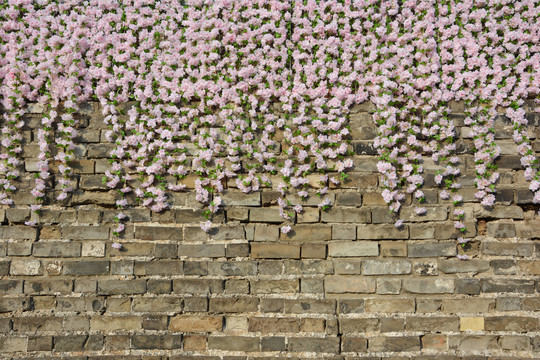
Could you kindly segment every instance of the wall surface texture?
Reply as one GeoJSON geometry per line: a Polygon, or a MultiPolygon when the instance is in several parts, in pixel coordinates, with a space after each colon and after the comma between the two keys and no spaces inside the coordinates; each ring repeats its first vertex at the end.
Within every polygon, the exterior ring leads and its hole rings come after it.
{"type": "MultiPolygon", "coordinates": [[[[102,183],[112,145],[104,140],[105,127],[98,103],[87,103],[77,115],[80,121],[75,163],[77,188],[64,202],[51,202],[42,208],[37,227],[25,226],[34,200],[30,193],[39,151],[32,129],[42,119],[38,113],[27,114],[24,135],[24,169],[12,207],[0,210],[0,359],[60,358],[78,360],[149,359],[295,359],[314,358],[337,359],[513,359],[540,358],[540,222],[513,142],[512,127],[502,115],[496,119],[496,136],[503,152],[497,161],[500,172],[496,206],[486,210],[474,200],[474,166],[469,128],[463,126],[463,104],[452,103],[452,120],[458,125],[461,180],[469,243],[463,248],[456,240],[451,200],[441,200],[431,174],[424,185],[426,215],[415,215],[415,200],[406,200],[401,213],[406,225],[399,231],[380,194],[376,153],[371,144],[376,132],[372,118],[373,104],[365,103],[352,109],[349,122],[356,156],[347,181],[338,188],[330,184],[333,207],[326,211],[318,209],[319,199],[308,199],[289,233],[281,234],[276,189],[269,188],[245,195],[230,181],[222,197],[225,206],[213,220],[215,227],[207,234],[200,229],[203,209],[192,191],[170,194],[171,209],[157,214],[143,207],[128,209],[127,231],[119,241],[112,233],[116,193],[102,183]],[[124,244],[121,250],[110,247],[115,240],[124,244]],[[468,261],[456,258],[466,253],[468,261]]],[[[540,115],[532,113],[532,101],[528,106],[529,131],[537,157],[540,150],[540,115]]],[[[437,166],[425,160],[426,173],[433,173],[437,166]]],[[[187,185],[193,187],[195,178],[187,178],[187,185]]]]}

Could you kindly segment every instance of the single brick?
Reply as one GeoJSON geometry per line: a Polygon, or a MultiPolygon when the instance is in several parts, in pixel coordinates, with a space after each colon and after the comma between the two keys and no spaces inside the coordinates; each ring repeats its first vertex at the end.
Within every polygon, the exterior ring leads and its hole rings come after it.
{"type": "Polygon", "coordinates": [[[295,225],[289,233],[281,235],[281,239],[284,240],[305,242],[309,242],[326,241],[331,240],[332,236],[332,227],[329,225],[322,225],[315,224],[311,225],[295,225]]]}
{"type": "Polygon", "coordinates": [[[460,319],[457,317],[444,317],[438,316],[436,317],[410,316],[406,318],[406,329],[412,331],[437,332],[453,331],[454,332],[459,331],[460,325],[460,319]]]}
{"type": "Polygon", "coordinates": [[[182,299],[177,297],[138,297],[133,299],[132,306],[132,310],[135,312],[165,312],[176,313],[182,311],[182,299]]]}
{"type": "Polygon", "coordinates": [[[189,257],[194,257],[198,258],[203,257],[208,257],[212,258],[225,257],[225,244],[201,244],[199,245],[178,245],[178,256],[180,257],[184,256],[189,257]]]}
{"type": "Polygon", "coordinates": [[[369,340],[368,347],[369,351],[378,352],[384,351],[391,352],[418,351],[419,351],[421,347],[420,340],[420,336],[412,336],[390,337],[384,337],[380,336],[378,337],[370,338],[369,340]]]}
{"type": "Polygon", "coordinates": [[[284,221],[280,214],[278,208],[250,208],[249,218],[250,222],[259,222],[276,223],[280,223],[284,221]]]}
{"type": "Polygon", "coordinates": [[[360,333],[373,332],[378,330],[379,326],[379,320],[376,318],[339,318],[339,328],[341,332],[345,334],[360,333]]]}
{"type": "Polygon", "coordinates": [[[489,222],[487,225],[487,232],[489,236],[497,238],[512,238],[516,236],[516,227],[514,223],[500,222],[489,222]]]}
{"type": "Polygon", "coordinates": [[[276,241],[278,240],[280,235],[280,231],[278,226],[255,226],[254,239],[256,241],[276,241]]]}
{"type": "Polygon", "coordinates": [[[403,288],[407,291],[412,293],[425,294],[434,294],[453,293],[455,288],[454,279],[422,279],[408,278],[404,280],[403,288]]]}
{"type": "Polygon", "coordinates": [[[223,280],[213,279],[173,279],[173,290],[175,293],[188,294],[200,294],[221,293],[223,290],[223,280]]]}
{"type": "Polygon", "coordinates": [[[328,246],[328,252],[329,256],[334,257],[352,257],[375,256],[379,256],[379,249],[378,244],[374,242],[364,241],[352,241],[350,242],[331,242],[328,246]]]}
{"type": "Polygon", "coordinates": [[[71,239],[94,240],[107,240],[109,237],[109,228],[105,226],[64,226],[62,229],[62,235],[64,238],[71,239]]]}
{"type": "Polygon", "coordinates": [[[179,275],[183,274],[183,264],[181,261],[173,260],[158,260],[154,261],[136,261],[134,268],[134,275],[179,275]]]}
{"type": "Polygon", "coordinates": [[[478,273],[489,270],[490,268],[489,262],[485,260],[477,260],[473,259],[468,261],[452,260],[445,260],[441,261],[439,265],[439,269],[443,272],[448,274],[461,273],[471,272],[478,273]]]}
{"type": "Polygon", "coordinates": [[[254,294],[269,294],[292,293],[298,293],[300,289],[299,282],[298,278],[295,280],[264,280],[252,281],[250,282],[251,292],[254,294]]]}
{"type": "MultiPolygon", "coordinates": [[[[336,314],[336,301],[331,299],[322,299],[318,300],[314,299],[299,299],[297,300],[286,300],[283,304],[285,313],[296,314],[303,314],[307,313],[318,314],[336,314]]],[[[276,306],[280,304],[274,299],[268,299],[277,303],[272,305],[276,306]]]]}
{"type": "Polygon", "coordinates": [[[530,257],[534,254],[534,244],[530,243],[517,243],[495,242],[483,242],[483,253],[487,255],[507,256],[530,257]]]}
{"type": "Polygon", "coordinates": [[[252,312],[256,312],[258,308],[259,298],[237,297],[233,297],[231,298],[210,298],[209,308],[211,312],[222,313],[233,313],[252,312]]]}
{"type": "Polygon", "coordinates": [[[98,293],[105,295],[118,295],[141,294],[146,291],[146,280],[98,280],[98,293]]]}
{"type": "Polygon", "coordinates": [[[122,330],[126,331],[133,330],[138,330],[142,329],[142,318],[138,316],[95,316],[90,319],[90,329],[93,331],[115,331],[122,330]]]}
{"type": "Polygon", "coordinates": [[[462,331],[481,331],[485,330],[484,323],[484,317],[460,317],[460,325],[459,330],[462,331]]]}
{"type": "Polygon", "coordinates": [[[419,243],[417,244],[408,244],[408,256],[417,258],[418,257],[440,257],[455,256],[457,252],[455,243],[419,243]]]}
{"type": "Polygon", "coordinates": [[[110,265],[109,261],[87,261],[74,261],[64,262],[63,269],[63,275],[105,275],[109,273],[110,265]]]}
{"type": "Polygon", "coordinates": [[[33,244],[33,255],[36,257],[81,257],[81,243],[77,242],[38,242],[33,244]]]}
{"type": "Polygon", "coordinates": [[[415,310],[415,301],[411,299],[367,299],[365,302],[365,308],[366,312],[379,313],[413,313],[415,310]]]}
{"type": "Polygon", "coordinates": [[[273,318],[257,317],[253,317],[249,319],[249,326],[248,331],[251,332],[274,333],[295,333],[300,331],[300,319],[294,318],[273,318]]]}
{"type": "Polygon", "coordinates": [[[321,221],[328,223],[356,223],[354,224],[371,223],[371,213],[370,209],[358,208],[340,208],[334,207],[327,211],[323,211],[321,214],[321,221]]]}
{"type": "Polygon", "coordinates": [[[182,228],[176,227],[147,226],[137,226],[135,229],[135,238],[143,240],[172,240],[179,241],[183,240],[183,235],[182,228]]]}
{"type": "Polygon", "coordinates": [[[533,280],[513,279],[485,279],[482,283],[482,291],[485,293],[516,293],[533,294],[535,290],[535,284],[533,280]]]}
{"type": "Polygon", "coordinates": [[[485,317],[485,329],[488,331],[507,331],[524,332],[537,331],[540,327],[540,321],[538,318],[521,316],[496,316],[492,317],[485,317]]]}
{"type": "Polygon", "coordinates": [[[313,258],[324,259],[326,256],[326,245],[322,244],[304,244],[306,245],[302,245],[301,252],[301,257],[304,258],[313,258]]]}
{"type": "Polygon", "coordinates": [[[131,335],[131,345],[132,349],[151,350],[161,349],[166,350],[181,349],[182,342],[181,341],[181,335],[131,335]]]}
{"type": "Polygon", "coordinates": [[[252,276],[257,274],[257,263],[252,261],[229,261],[225,262],[210,262],[208,265],[208,271],[210,275],[229,276],[252,276]]]}
{"type": "Polygon", "coordinates": [[[4,297],[4,296],[0,298],[0,313],[12,312],[19,311],[25,311],[30,309],[32,304],[33,299],[26,297],[4,297]]]}
{"type": "Polygon", "coordinates": [[[364,260],[362,263],[362,271],[364,275],[394,275],[411,274],[412,266],[410,262],[405,260],[364,260]]]}
{"type": "Polygon", "coordinates": [[[4,239],[27,240],[31,240],[36,241],[38,234],[38,230],[35,228],[23,225],[21,226],[0,226],[0,239],[4,239]]]}
{"type": "Polygon", "coordinates": [[[269,244],[251,243],[251,256],[254,258],[274,258],[278,259],[285,258],[300,258],[300,245],[292,244],[269,244]]]}
{"type": "Polygon", "coordinates": [[[247,352],[253,352],[260,351],[260,338],[256,337],[247,337],[235,336],[217,337],[212,336],[208,338],[208,348],[212,350],[238,351],[247,352]]]}
{"type": "Polygon", "coordinates": [[[361,225],[357,227],[357,238],[361,240],[388,240],[392,239],[394,240],[405,239],[409,239],[409,233],[408,226],[404,226],[399,229],[392,225],[376,224],[378,225],[361,225]]]}
{"type": "Polygon", "coordinates": [[[376,283],[374,279],[363,278],[352,276],[344,276],[336,275],[334,276],[327,276],[325,279],[325,291],[329,293],[375,293],[376,283]]]}
{"type": "Polygon", "coordinates": [[[240,191],[227,190],[223,192],[221,196],[222,202],[224,206],[261,206],[261,193],[257,192],[247,194],[240,191]]]}
{"type": "Polygon", "coordinates": [[[179,332],[210,332],[221,331],[223,326],[223,317],[219,316],[193,316],[179,315],[174,317],[170,319],[169,329],[170,331],[179,332]]]}
{"type": "Polygon", "coordinates": [[[293,338],[289,338],[289,343],[288,350],[292,352],[306,352],[325,353],[338,354],[340,346],[340,339],[332,337],[319,338],[303,337],[295,337],[293,338]]]}
{"type": "Polygon", "coordinates": [[[39,275],[42,273],[41,264],[41,260],[17,259],[12,259],[11,261],[9,274],[13,276],[22,276],[20,275],[33,276],[39,275]]]}
{"type": "Polygon", "coordinates": [[[398,294],[401,292],[402,284],[402,280],[400,279],[391,279],[377,278],[377,282],[376,284],[377,290],[377,294],[387,295],[394,294],[392,295],[398,294]]]}

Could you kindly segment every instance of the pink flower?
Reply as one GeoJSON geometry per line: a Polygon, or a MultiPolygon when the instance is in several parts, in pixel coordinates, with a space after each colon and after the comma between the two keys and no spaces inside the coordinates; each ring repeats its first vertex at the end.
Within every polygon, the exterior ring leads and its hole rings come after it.
{"type": "Polygon", "coordinates": [[[285,226],[282,226],[281,228],[281,232],[284,234],[286,234],[290,232],[291,230],[291,226],[289,225],[285,226]]]}
{"type": "Polygon", "coordinates": [[[208,233],[210,231],[212,224],[212,222],[211,221],[207,221],[203,223],[201,223],[200,227],[204,232],[208,233]]]}
{"type": "Polygon", "coordinates": [[[416,214],[419,215],[425,215],[426,213],[426,209],[423,207],[417,207],[415,210],[416,214]]]}
{"type": "Polygon", "coordinates": [[[115,242],[110,246],[113,248],[118,250],[122,249],[123,245],[119,243],[115,242]]]}

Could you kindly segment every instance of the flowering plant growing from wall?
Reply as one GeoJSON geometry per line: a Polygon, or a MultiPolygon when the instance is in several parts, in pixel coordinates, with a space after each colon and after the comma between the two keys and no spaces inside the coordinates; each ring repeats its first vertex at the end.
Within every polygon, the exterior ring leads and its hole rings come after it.
{"type": "MultiPolygon", "coordinates": [[[[9,0],[0,5],[0,99],[3,107],[0,173],[0,203],[10,205],[15,180],[20,174],[21,130],[27,103],[39,103],[45,108],[40,128],[33,135],[41,150],[35,179],[33,211],[38,212],[51,185],[50,161],[58,161],[58,201],[66,198],[72,189],[71,165],[79,104],[91,100],[100,101],[108,127],[107,139],[115,144],[104,182],[118,193],[115,235],[124,231],[122,209],[139,204],[160,212],[168,207],[167,192],[184,191],[183,178],[196,173],[196,199],[207,206],[207,221],[200,226],[206,231],[211,228],[210,220],[223,204],[220,195],[226,182],[233,178],[237,187],[247,193],[272,184],[282,195],[278,202],[282,218],[293,220],[303,207],[291,200],[319,196],[322,210],[332,205],[327,195],[330,184],[340,185],[353,165],[348,120],[351,106],[370,100],[375,106],[374,119],[379,131],[374,143],[381,158],[377,167],[382,177],[383,197],[392,212],[398,212],[407,193],[423,204],[424,159],[428,156],[440,166],[434,180],[440,187],[440,198],[453,200],[456,230],[465,231],[458,177],[460,170],[450,106],[451,101],[465,101],[465,124],[471,128],[476,168],[477,197],[486,208],[494,204],[498,175],[494,162],[500,152],[495,140],[494,123],[502,108],[514,126],[514,137],[535,203],[540,203],[539,165],[527,136],[524,100],[540,96],[540,5],[537,1],[437,0],[406,1],[390,0],[255,0],[187,0],[86,0],[9,0]]],[[[418,206],[416,213],[421,216],[427,210],[418,206]]]]}

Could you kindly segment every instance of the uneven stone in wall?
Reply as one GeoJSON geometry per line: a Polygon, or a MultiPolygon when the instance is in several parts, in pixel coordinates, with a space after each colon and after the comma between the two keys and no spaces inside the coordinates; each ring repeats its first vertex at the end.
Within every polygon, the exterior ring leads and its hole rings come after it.
{"type": "MultiPolygon", "coordinates": [[[[468,243],[464,248],[457,243],[451,201],[439,199],[434,181],[426,181],[426,216],[415,215],[415,200],[408,199],[401,213],[407,224],[399,231],[381,196],[376,168],[377,157],[371,143],[376,131],[369,112],[354,112],[350,117],[356,163],[346,183],[332,190],[333,207],[324,212],[308,200],[289,234],[281,234],[276,190],[268,187],[257,193],[244,194],[230,181],[223,197],[225,206],[214,219],[215,227],[207,234],[201,230],[202,208],[191,192],[170,194],[171,209],[157,214],[143,207],[126,210],[129,219],[125,235],[119,240],[112,235],[115,193],[102,184],[111,145],[102,141],[105,129],[98,104],[91,102],[81,116],[76,160],[73,164],[79,186],[67,200],[44,205],[37,228],[23,225],[30,217],[32,178],[39,151],[31,128],[24,129],[24,174],[13,197],[15,205],[0,212],[0,359],[14,359],[131,360],[292,359],[515,359],[540,358],[540,282],[540,223],[517,158],[509,124],[497,122],[496,135],[503,151],[498,163],[501,174],[497,195],[498,204],[490,210],[474,202],[474,165],[471,152],[464,149],[460,155],[468,243]],[[115,240],[124,244],[120,250],[110,247],[115,240]],[[460,260],[455,256],[467,254],[470,260],[460,260]]],[[[540,131],[538,114],[531,114],[529,132],[538,156],[540,131]]],[[[466,127],[460,125],[458,142],[463,149],[471,148],[466,127]]],[[[29,114],[27,124],[40,114],[29,114]]]]}

